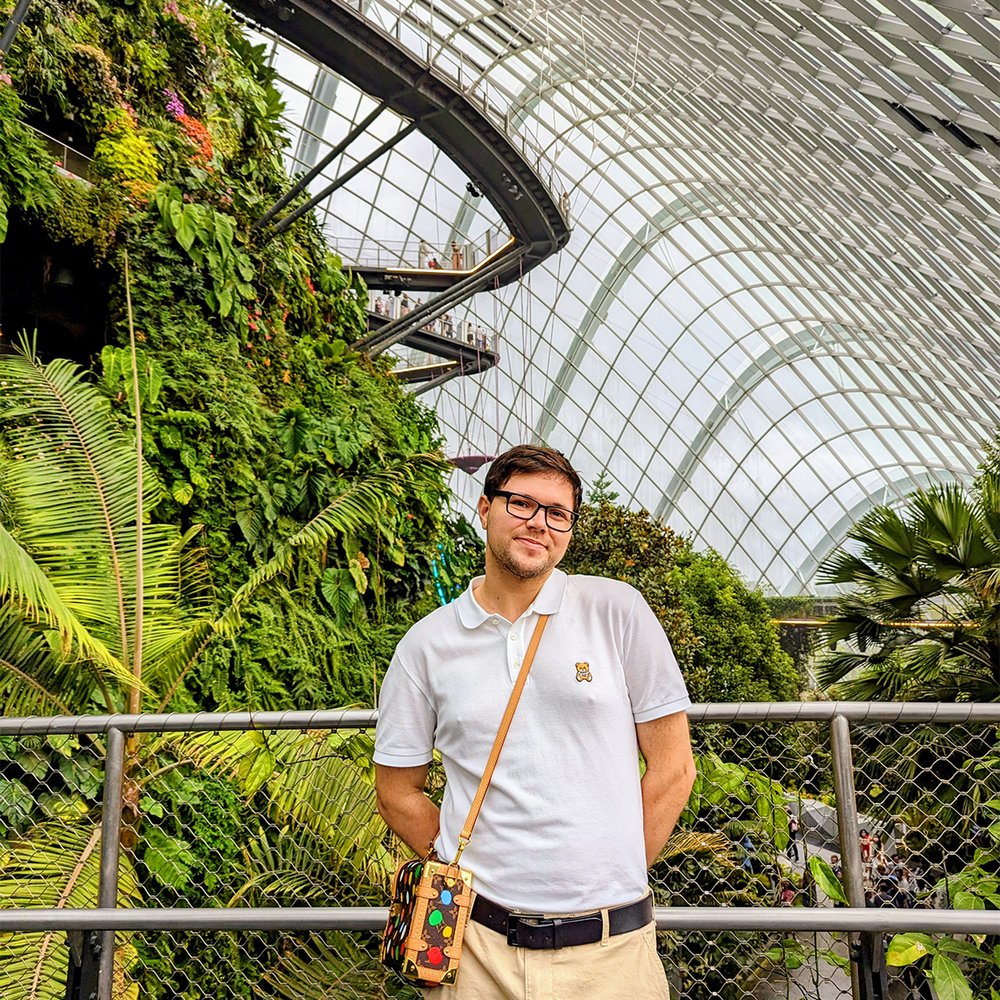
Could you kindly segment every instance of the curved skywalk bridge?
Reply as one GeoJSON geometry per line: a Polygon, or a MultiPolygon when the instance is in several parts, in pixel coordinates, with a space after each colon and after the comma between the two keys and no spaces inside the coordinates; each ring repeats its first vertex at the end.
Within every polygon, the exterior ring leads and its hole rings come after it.
{"type": "Polygon", "coordinates": [[[475,292],[515,281],[567,244],[570,231],[566,211],[542,177],[541,164],[520,138],[507,133],[503,117],[474,91],[480,80],[466,87],[460,73],[452,77],[437,67],[421,61],[352,4],[336,0],[229,0],[230,7],[298,48],[382,103],[258,223],[264,226],[335,158],[386,108],[410,123],[295,211],[272,225],[277,232],[385,153],[410,131],[418,130],[454,161],[497,211],[510,238],[477,263],[461,268],[419,268],[404,260],[382,265],[342,259],[374,289],[437,291],[439,295],[408,316],[385,324],[352,346],[373,356],[404,340],[475,292]]]}

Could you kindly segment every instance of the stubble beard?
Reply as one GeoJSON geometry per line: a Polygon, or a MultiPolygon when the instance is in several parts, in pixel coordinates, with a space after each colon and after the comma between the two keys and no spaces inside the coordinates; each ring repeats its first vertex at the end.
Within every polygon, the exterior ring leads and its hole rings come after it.
{"type": "Polygon", "coordinates": [[[555,564],[550,553],[546,550],[547,558],[541,563],[528,566],[518,560],[513,553],[513,548],[516,543],[512,537],[506,546],[501,546],[488,539],[489,550],[495,562],[507,572],[518,579],[525,580],[535,579],[546,574],[553,568],[555,564]]]}

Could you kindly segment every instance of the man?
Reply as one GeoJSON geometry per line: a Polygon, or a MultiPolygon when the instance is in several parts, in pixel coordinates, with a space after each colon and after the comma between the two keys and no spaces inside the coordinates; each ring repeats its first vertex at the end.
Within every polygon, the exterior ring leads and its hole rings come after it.
{"type": "Polygon", "coordinates": [[[454,1000],[607,1000],[669,997],[657,949],[646,873],[667,840],[692,788],[694,772],[686,714],[690,701],[664,631],[640,594],[622,581],[565,575],[556,568],[568,548],[582,495],[580,478],[565,458],[551,449],[521,445],[492,462],[477,510],[486,535],[486,571],[454,603],[438,609],[411,628],[398,646],[382,687],[375,755],[379,811],[391,829],[421,856],[433,845],[440,857],[450,861],[538,615],[550,615],[475,830],[460,863],[472,871],[475,897],[465,940],[454,1000]],[[447,779],[441,811],[423,792],[434,748],[440,751],[447,779]],[[638,751],[646,762],[640,782],[638,751]]]}

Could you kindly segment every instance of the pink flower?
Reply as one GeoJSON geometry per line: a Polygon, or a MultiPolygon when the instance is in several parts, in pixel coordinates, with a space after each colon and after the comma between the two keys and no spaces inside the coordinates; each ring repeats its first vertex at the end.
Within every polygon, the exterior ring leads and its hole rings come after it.
{"type": "Polygon", "coordinates": [[[12,85],[12,77],[8,73],[0,72],[0,85],[12,85]]]}

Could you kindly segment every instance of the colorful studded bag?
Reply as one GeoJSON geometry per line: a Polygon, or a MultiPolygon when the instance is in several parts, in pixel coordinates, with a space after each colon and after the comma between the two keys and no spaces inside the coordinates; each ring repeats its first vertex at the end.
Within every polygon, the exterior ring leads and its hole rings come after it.
{"type": "Polygon", "coordinates": [[[395,873],[388,919],[382,938],[380,957],[384,965],[412,983],[425,988],[456,983],[464,933],[471,907],[472,873],[457,863],[470,839],[548,617],[540,615],[501,722],[478,788],[458,841],[458,849],[453,862],[446,863],[430,857],[403,862],[395,873]]]}

